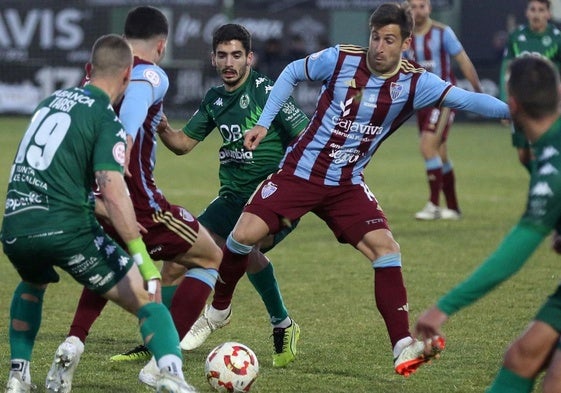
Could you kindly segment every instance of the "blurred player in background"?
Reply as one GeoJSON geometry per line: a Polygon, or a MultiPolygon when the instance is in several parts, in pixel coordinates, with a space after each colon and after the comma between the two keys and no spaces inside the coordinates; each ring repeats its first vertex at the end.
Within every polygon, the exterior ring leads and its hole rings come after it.
{"type": "MultiPolygon", "coordinates": [[[[153,259],[175,262],[190,268],[175,292],[170,310],[178,332],[181,338],[187,333],[202,311],[218,277],[218,269],[222,255],[220,249],[203,226],[183,207],[170,204],[155,184],[154,169],[156,158],[156,129],[163,115],[162,103],[169,84],[167,75],[157,64],[163,59],[167,43],[168,23],[164,14],[154,7],[141,6],[129,11],[125,22],[124,35],[132,47],[134,58],[131,81],[117,110],[127,135],[130,158],[128,165],[129,175],[125,177],[138,221],[147,231],[143,238],[153,259]],[[193,310],[191,317],[186,310],[193,310]]],[[[47,377],[47,384],[58,384],[62,387],[57,393],[67,393],[65,386],[70,386],[73,374],[79,360],[89,329],[105,305],[107,301],[90,290],[83,290],[67,339],[58,349],[73,345],[78,348],[74,357],[62,363],[55,360],[47,377]]],[[[109,226],[105,229],[112,237],[119,238],[109,226]]]]}
{"type": "MultiPolygon", "coordinates": [[[[240,24],[226,24],[217,29],[213,35],[212,62],[224,84],[208,90],[197,111],[181,130],[173,130],[166,122],[158,129],[161,139],[168,148],[179,155],[189,153],[215,129],[219,131],[223,141],[219,153],[220,165],[219,169],[220,187],[219,194],[197,219],[209,230],[218,245],[223,246],[226,238],[233,228],[247,201],[258,185],[276,170],[287,146],[308,124],[308,118],[291,99],[273,123],[268,137],[256,151],[247,151],[243,145],[243,133],[253,126],[266,101],[273,81],[251,69],[253,57],[250,32],[240,24]]],[[[273,329],[273,340],[274,346],[273,367],[284,367],[296,357],[300,328],[290,317],[283,301],[271,262],[256,247],[250,254],[248,277],[260,295],[267,309],[273,329]]],[[[202,345],[212,332],[227,325],[231,318],[231,297],[228,265],[222,264],[219,270],[221,280],[216,283],[213,300],[182,341],[180,346],[186,350],[192,350],[202,345]],[[225,296],[221,293],[227,288],[225,296]]],[[[165,292],[171,291],[177,278],[181,278],[185,271],[183,266],[175,264],[166,264],[162,272],[165,292]]],[[[152,361],[141,371],[141,381],[153,386],[157,378],[158,369],[152,361]]],[[[290,226],[260,246],[266,252],[283,239],[294,228],[290,226]]]]}
{"type": "MultiPolygon", "coordinates": [[[[439,107],[428,107],[417,111],[417,121],[420,133],[420,150],[424,159],[429,188],[429,200],[423,209],[415,214],[415,218],[419,220],[434,220],[439,219],[458,220],[461,215],[455,187],[455,176],[452,162],[448,154],[447,141],[454,118],[454,112],[451,108],[439,107]],[[440,195],[442,191],[447,207],[440,207],[440,195]]],[[[476,70],[462,45],[450,27],[431,19],[431,5],[430,0],[408,0],[412,10],[415,22],[410,50],[405,55],[418,63],[427,70],[436,74],[445,81],[455,84],[456,80],[452,70],[452,59],[456,61],[463,74],[476,92],[483,92],[476,70]]]]}
{"type": "MultiPolygon", "coordinates": [[[[551,0],[528,0],[525,14],[527,19],[527,23],[519,27],[509,35],[504,52],[501,68],[500,83],[500,98],[506,101],[506,81],[508,78],[507,71],[509,63],[515,58],[524,55],[530,54],[544,57],[550,60],[556,65],[558,69],[561,67],[561,31],[549,22],[551,18],[551,0]]],[[[519,161],[530,171],[533,159],[528,142],[523,132],[514,126],[512,129],[512,144],[517,149],[519,161]]]]}
{"type": "MultiPolygon", "coordinates": [[[[436,336],[442,336],[441,328],[450,316],[478,300],[516,273],[527,261],[552,229],[561,226],[561,124],[559,120],[560,86],[558,71],[550,61],[539,57],[525,56],[515,60],[509,65],[510,76],[507,84],[508,100],[514,125],[524,133],[524,137],[530,141],[537,162],[531,167],[527,207],[520,220],[505,237],[494,253],[489,256],[469,277],[446,294],[434,306],[419,317],[415,331],[423,338],[431,340],[436,336]]],[[[487,393],[532,393],[535,380],[541,371],[547,369],[542,391],[549,393],[561,392],[561,286],[547,299],[522,335],[511,344],[504,357],[503,365],[487,393]]]]}
{"type": "MultiPolygon", "coordinates": [[[[11,305],[9,335],[11,351],[11,368],[6,393],[28,393],[37,388],[31,384],[30,361],[36,336],[40,327],[43,298],[48,283],[60,281],[53,267],[58,266],[91,291],[116,303],[139,318],[141,333],[146,344],[155,355],[162,375],[157,387],[157,392],[195,392],[184,381],[178,335],[168,312],[163,305],[151,302],[141,280],[159,280],[159,274],[150,257],[138,230],[134,211],[123,177],[125,158],[125,132],[111,105],[117,103],[130,82],[133,59],[130,45],[118,35],[107,35],[98,39],[94,45],[91,56],[92,71],[90,84],[84,88],[71,88],[58,91],[40,103],[20,144],[11,172],[1,236],[4,251],[23,280],[15,289],[11,305]],[[105,234],[94,215],[95,205],[92,189],[96,183],[104,200],[107,217],[132,256],[105,234]]],[[[54,361],[61,366],[56,370],[65,372],[63,365],[79,356],[84,344],[78,343],[60,346],[54,361]]],[[[49,392],[69,392],[72,384],[58,385],[54,379],[46,383],[49,392]]]]}
{"type": "Polygon", "coordinates": [[[310,80],[324,81],[309,127],[288,148],[278,171],[271,176],[256,190],[227,239],[222,263],[236,269],[238,278],[243,277],[252,248],[270,233],[275,233],[310,211],[325,221],[340,242],[351,244],[367,258],[374,270],[374,294],[377,307],[385,322],[393,350],[395,372],[407,376],[442,350],[443,342],[435,341],[430,352],[425,352],[425,343],[413,339],[409,329],[408,300],[402,275],[400,247],[394,239],[384,212],[373,194],[364,182],[363,175],[366,166],[382,143],[419,109],[429,106],[446,106],[498,118],[509,118],[507,105],[493,97],[460,89],[402,58],[402,53],[410,48],[413,17],[407,4],[382,3],[370,17],[370,39],[368,48],[352,45],[337,45],[290,63],[282,72],[275,84],[257,124],[245,134],[245,146],[253,151],[268,134],[268,129],[299,81],[310,80]]]}

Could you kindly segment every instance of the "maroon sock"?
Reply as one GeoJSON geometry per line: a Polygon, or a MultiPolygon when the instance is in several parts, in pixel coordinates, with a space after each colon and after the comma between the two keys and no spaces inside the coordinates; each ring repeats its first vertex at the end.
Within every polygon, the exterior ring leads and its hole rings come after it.
{"type": "Polygon", "coordinates": [[[244,275],[249,262],[249,256],[233,253],[225,245],[223,248],[223,258],[219,270],[219,279],[216,284],[212,305],[215,309],[222,310],[226,309],[231,303],[231,302],[235,288],[238,282],[244,275]]]}
{"type": "Polygon", "coordinates": [[[429,185],[429,189],[430,193],[429,199],[434,205],[439,206],[439,200],[441,189],[442,191],[443,182],[442,167],[433,169],[427,170],[427,177],[429,185]]]}
{"type": "Polygon", "coordinates": [[[374,269],[374,284],[376,305],[385,322],[392,346],[393,347],[401,339],[405,337],[411,336],[409,329],[408,309],[406,289],[403,282],[402,272],[400,267],[389,267],[387,268],[378,268],[374,269]]]}
{"type": "Polygon", "coordinates": [[[104,298],[100,295],[84,287],[69,331],[68,336],[76,336],[84,343],[91,327],[107,303],[108,300],[104,298]]]}
{"type": "Polygon", "coordinates": [[[177,288],[171,302],[170,312],[179,335],[180,339],[184,337],[198,318],[203,310],[207,300],[213,288],[204,282],[196,278],[192,277],[186,276],[177,288]]]}
{"type": "Polygon", "coordinates": [[[442,187],[448,208],[459,212],[459,207],[455,187],[455,178],[454,171],[452,170],[443,174],[443,182],[442,187]]]}

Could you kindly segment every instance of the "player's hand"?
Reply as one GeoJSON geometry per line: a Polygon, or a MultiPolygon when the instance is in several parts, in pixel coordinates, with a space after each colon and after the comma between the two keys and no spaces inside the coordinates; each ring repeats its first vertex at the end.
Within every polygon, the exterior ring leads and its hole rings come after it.
{"type": "Polygon", "coordinates": [[[137,227],[140,233],[143,234],[147,234],[148,232],[148,231],[143,225],[138,222],[137,223],[137,227]]]}
{"type": "Polygon", "coordinates": [[[162,301],[161,290],[161,280],[157,279],[153,279],[148,281],[147,282],[147,290],[149,294],[149,298],[151,302],[161,303],[162,301]]]}
{"type": "Polygon", "coordinates": [[[257,125],[250,129],[246,131],[244,137],[244,146],[249,150],[255,150],[258,146],[263,138],[267,135],[267,129],[262,126],[257,125]]]}
{"type": "Polygon", "coordinates": [[[415,326],[414,335],[420,339],[425,340],[425,342],[431,343],[437,337],[444,337],[441,331],[442,325],[447,321],[448,317],[445,313],[440,310],[435,306],[427,310],[419,317],[415,326]]]}
{"type": "Polygon", "coordinates": [[[167,121],[167,116],[164,114],[162,114],[162,117],[156,129],[156,132],[159,134],[166,132],[169,126],[168,119],[167,121]]]}

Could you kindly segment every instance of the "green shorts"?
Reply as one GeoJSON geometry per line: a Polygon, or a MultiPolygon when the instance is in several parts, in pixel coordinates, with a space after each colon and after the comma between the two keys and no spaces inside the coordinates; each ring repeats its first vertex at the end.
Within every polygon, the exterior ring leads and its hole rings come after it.
{"type": "Polygon", "coordinates": [[[512,127],[512,143],[513,147],[521,149],[522,148],[529,148],[529,143],[526,137],[522,131],[518,130],[514,127],[512,127]]]}
{"type": "MultiPolygon", "coordinates": [[[[234,227],[245,206],[247,199],[237,197],[230,195],[223,195],[215,198],[210,204],[197,218],[202,225],[206,228],[224,239],[226,239],[234,227]]],[[[300,220],[297,220],[292,223],[291,227],[287,227],[274,235],[274,239],[272,245],[266,248],[261,249],[262,252],[267,252],[283,240],[288,234],[292,232],[300,220]]]]}
{"type": "Polygon", "coordinates": [[[3,244],[4,252],[16,269],[23,280],[35,284],[44,284],[58,282],[60,278],[53,266],[58,266],[67,272],[78,282],[93,291],[102,294],[106,292],[114,286],[125,276],[132,266],[134,260],[114,240],[107,236],[101,227],[94,227],[65,232],[59,231],[42,234],[17,237],[12,237],[4,233],[3,244]]]}

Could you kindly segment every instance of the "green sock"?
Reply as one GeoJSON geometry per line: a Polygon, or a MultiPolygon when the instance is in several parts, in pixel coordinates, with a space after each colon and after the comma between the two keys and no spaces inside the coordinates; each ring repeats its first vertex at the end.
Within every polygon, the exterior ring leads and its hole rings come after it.
{"type": "Polygon", "coordinates": [[[140,329],[145,345],[155,357],[158,361],[162,356],[170,354],[175,355],[182,359],[182,355],[179,345],[179,337],[169,312],[163,304],[155,303],[148,303],[138,311],[137,316],[140,321],[140,329]]]}
{"type": "Polygon", "coordinates": [[[173,285],[169,286],[161,286],[162,303],[166,306],[168,310],[171,308],[171,304],[173,297],[174,294],[178,286],[176,285],[173,285]]]}
{"type": "Polygon", "coordinates": [[[31,356],[35,340],[41,324],[43,298],[45,291],[44,289],[38,289],[25,282],[21,282],[16,288],[13,295],[10,311],[10,319],[9,336],[11,352],[11,359],[20,359],[31,360],[31,356]],[[19,329],[14,328],[14,324],[22,324],[26,325],[19,329]]]}
{"type": "Polygon", "coordinates": [[[492,385],[486,390],[486,393],[529,393],[533,391],[534,380],[532,379],[522,377],[515,373],[509,370],[503,366],[499,371],[495,378],[492,385]]]}
{"type": "Polygon", "coordinates": [[[254,274],[247,274],[249,279],[261,297],[270,316],[270,320],[273,325],[287,318],[288,316],[288,312],[283,301],[274,272],[272,263],[269,263],[264,269],[254,274]]]}

